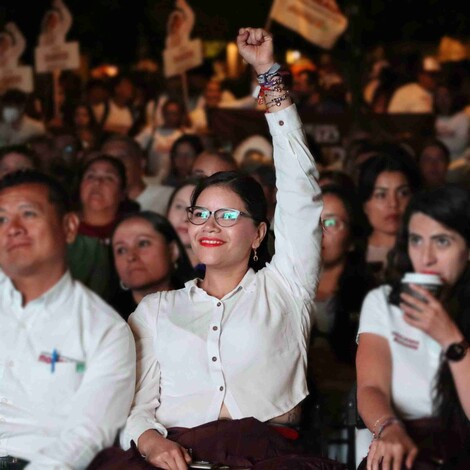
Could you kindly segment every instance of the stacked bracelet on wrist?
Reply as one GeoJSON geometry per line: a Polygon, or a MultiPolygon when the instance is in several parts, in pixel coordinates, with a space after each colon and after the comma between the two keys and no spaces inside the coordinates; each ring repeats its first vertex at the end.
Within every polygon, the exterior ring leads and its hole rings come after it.
{"type": "Polygon", "coordinates": [[[284,84],[282,76],[287,73],[279,71],[281,66],[277,63],[274,63],[267,72],[257,75],[257,80],[259,84],[256,88],[252,96],[257,99],[259,104],[265,104],[268,110],[269,109],[275,106],[280,106],[282,102],[288,98],[289,94],[284,84]]]}
{"type": "Polygon", "coordinates": [[[373,439],[376,440],[380,439],[383,432],[386,428],[393,424],[398,424],[403,427],[403,425],[402,421],[398,418],[394,416],[390,416],[385,419],[380,425],[376,431],[375,428],[377,425],[383,418],[381,418],[375,423],[373,431],[373,439]]]}

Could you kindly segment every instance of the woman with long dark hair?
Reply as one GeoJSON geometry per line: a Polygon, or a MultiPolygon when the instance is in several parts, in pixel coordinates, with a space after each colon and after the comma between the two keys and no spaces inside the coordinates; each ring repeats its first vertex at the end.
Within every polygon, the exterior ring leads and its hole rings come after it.
{"type": "Polygon", "coordinates": [[[403,214],[412,195],[419,188],[420,182],[419,170],[411,155],[397,145],[382,145],[378,153],[367,160],[361,165],[357,187],[360,200],[367,218],[369,230],[366,258],[368,262],[377,267],[377,276],[380,280],[386,266],[388,253],[394,245],[403,214]]]}
{"type": "MultiPolygon", "coordinates": [[[[253,178],[234,172],[220,172],[202,180],[193,193],[187,212],[189,220],[188,232],[197,258],[206,266],[205,277],[186,283],[185,288],[146,296],[128,320],[136,339],[139,373],[133,407],[121,437],[123,447],[128,448],[133,440],[137,446],[137,459],[145,454],[148,465],[171,470],[186,469],[191,460],[206,460],[236,466],[286,455],[285,449],[290,445],[283,440],[284,453],[277,444],[272,444],[279,436],[274,426],[285,428],[298,423],[301,403],[308,393],[306,379],[308,339],[313,318],[313,301],[318,273],[321,235],[320,217],[322,205],[314,160],[307,146],[301,122],[273,58],[272,36],[260,29],[242,28],[236,38],[242,57],[254,67],[263,88],[267,119],[273,139],[278,191],[274,222],[276,237],[275,256],[266,264],[267,205],[262,188],[253,178]]],[[[321,468],[303,466],[295,459],[289,467],[281,467],[277,459],[269,468],[321,468]]]]}
{"type": "Polygon", "coordinates": [[[402,463],[410,469],[418,452],[431,463],[446,461],[446,468],[469,468],[468,452],[470,441],[470,394],[470,356],[467,352],[470,338],[470,199],[468,190],[455,186],[443,186],[415,194],[408,207],[396,243],[390,257],[391,263],[387,276],[388,284],[374,290],[367,296],[362,308],[358,338],[357,371],[357,392],[359,413],[374,436],[367,460],[367,469],[399,469],[402,463]],[[412,284],[413,296],[402,291],[401,282],[404,274],[409,272],[433,274],[439,276],[443,284],[442,293],[436,297],[422,287],[412,284]]]}

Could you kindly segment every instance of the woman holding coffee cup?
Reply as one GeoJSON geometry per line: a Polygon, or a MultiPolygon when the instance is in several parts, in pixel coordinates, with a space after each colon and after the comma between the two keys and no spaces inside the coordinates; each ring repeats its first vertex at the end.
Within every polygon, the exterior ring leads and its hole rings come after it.
{"type": "Polygon", "coordinates": [[[468,190],[454,186],[444,186],[429,191],[417,193],[412,199],[406,211],[391,257],[391,264],[387,276],[388,283],[370,292],[363,303],[358,334],[357,373],[357,392],[359,413],[373,437],[367,457],[360,466],[369,470],[411,468],[414,461],[426,461],[427,468],[442,468],[433,465],[445,462],[448,468],[470,468],[470,393],[470,353],[467,353],[470,337],[470,196],[468,190]],[[436,297],[432,292],[441,279],[442,289],[436,297]],[[416,276],[409,283],[410,273],[416,276]]]}

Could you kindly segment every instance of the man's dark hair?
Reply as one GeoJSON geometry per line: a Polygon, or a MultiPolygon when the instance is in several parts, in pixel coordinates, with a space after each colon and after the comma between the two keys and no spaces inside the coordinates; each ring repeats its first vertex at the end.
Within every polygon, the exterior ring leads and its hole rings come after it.
{"type": "Polygon", "coordinates": [[[68,194],[63,187],[57,180],[46,174],[36,170],[26,169],[22,169],[5,175],[4,177],[0,179],[0,194],[3,190],[27,184],[34,184],[41,185],[47,188],[49,195],[48,199],[56,208],[58,216],[62,218],[66,213],[70,211],[70,200],[68,194]]]}

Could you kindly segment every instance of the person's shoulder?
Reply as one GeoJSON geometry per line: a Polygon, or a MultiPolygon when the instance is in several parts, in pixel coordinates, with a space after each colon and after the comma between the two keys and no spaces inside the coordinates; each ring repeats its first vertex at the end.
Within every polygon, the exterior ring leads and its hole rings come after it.
{"type": "Polygon", "coordinates": [[[100,324],[114,325],[118,326],[126,323],[116,310],[97,294],[78,280],[73,280],[74,302],[81,302],[80,314],[89,318],[97,326],[100,324]]]}
{"type": "Polygon", "coordinates": [[[370,303],[383,304],[388,302],[389,295],[391,291],[391,285],[383,284],[373,289],[366,294],[364,301],[364,303],[370,303]]]}

